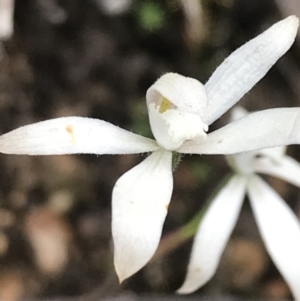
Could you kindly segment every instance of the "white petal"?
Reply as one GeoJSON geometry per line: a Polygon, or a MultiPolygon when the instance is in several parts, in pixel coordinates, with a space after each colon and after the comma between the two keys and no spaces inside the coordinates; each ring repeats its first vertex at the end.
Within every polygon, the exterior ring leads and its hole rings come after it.
{"type": "Polygon", "coordinates": [[[284,180],[287,182],[299,187],[300,187],[300,166],[299,162],[298,162],[292,158],[287,156],[282,157],[280,161],[276,162],[264,157],[255,160],[254,163],[254,168],[256,172],[262,173],[274,176],[284,180]]]}
{"type": "Polygon", "coordinates": [[[194,242],[190,260],[188,268],[188,272],[184,283],[181,288],[176,292],[180,293],[190,293],[196,290],[209,281],[214,274],[220,261],[221,256],[236,223],[245,194],[245,190],[246,178],[242,176],[233,176],[230,180],[221,190],[212,202],[206,212],[199,226],[194,242]]]}
{"type": "Polygon", "coordinates": [[[173,188],[172,167],[172,153],[170,152],[161,150],[154,153],[137,166],[126,173],[118,180],[113,190],[112,219],[112,231],[114,243],[114,258],[115,268],[119,278],[120,282],[134,274],[139,270],[151,259],[157,248],[161,235],[163,225],[167,212],[173,188]]]}
{"type": "Polygon", "coordinates": [[[300,108],[278,108],[252,113],[213,132],[207,135],[206,139],[202,141],[186,141],[178,150],[179,152],[184,153],[207,154],[231,154],[250,151],[259,149],[292,144],[300,144],[300,108]]]}
{"type": "Polygon", "coordinates": [[[291,16],[277,23],[254,39],[245,44],[230,55],[217,69],[213,74],[205,86],[209,100],[205,116],[202,121],[209,125],[217,119],[245,95],[268,71],[275,63],[291,46],[296,36],[299,22],[298,17],[291,16]]]}
{"type": "Polygon", "coordinates": [[[0,136],[0,152],[8,154],[46,155],[54,155],[79,153],[100,154],[121,154],[138,153],[154,151],[160,148],[155,141],[127,131],[102,120],[78,117],[63,117],[49,120],[21,127],[6,134],[0,136]]]}
{"type": "Polygon", "coordinates": [[[248,190],[249,188],[249,197],[259,229],[264,241],[267,250],[276,266],[286,281],[290,288],[295,299],[300,301],[300,223],[296,216],[288,206],[272,188],[267,185],[264,181],[257,176],[253,176],[249,181],[248,190]]]}

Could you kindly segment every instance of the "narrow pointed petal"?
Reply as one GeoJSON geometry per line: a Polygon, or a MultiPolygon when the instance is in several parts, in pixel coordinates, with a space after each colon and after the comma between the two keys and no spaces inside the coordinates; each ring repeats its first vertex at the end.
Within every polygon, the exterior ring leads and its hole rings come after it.
{"type": "Polygon", "coordinates": [[[267,30],[232,53],[217,69],[213,74],[205,86],[209,100],[206,115],[203,119],[203,122],[209,125],[217,119],[245,95],[268,71],[276,62],[292,45],[296,36],[299,22],[298,17],[291,16],[277,23],[267,30]]]}
{"type": "Polygon", "coordinates": [[[286,281],[290,288],[295,300],[300,300],[300,230],[300,223],[296,216],[281,197],[258,176],[253,176],[249,181],[248,187],[249,193],[249,197],[259,229],[265,244],[267,250],[276,266],[286,281]]]}
{"type": "Polygon", "coordinates": [[[273,147],[278,146],[294,144],[300,144],[300,108],[279,108],[277,109],[271,109],[252,113],[213,132],[207,135],[206,139],[202,141],[186,141],[177,151],[183,153],[206,154],[232,154],[273,147]]]}
{"type": "Polygon", "coordinates": [[[228,183],[224,186],[210,205],[199,226],[194,242],[190,260],[188,268],[188,272],[184,283],[177,292],[183,294],[189,293],[193,292],[209,281],[214,274],[216,270],[223,252],[238,218],[245,193],[246,177],[236,175],[230,179],[228,183]]]}
{"type": "Polygon", "coordinates": [[[33,124],[24,126],[0,136],[0,153],[13,154],[40,155],[55,155],[80,153],[95,154],[121,154],[138,153],[154,151],[160,148],[155,141],[127,131],[102,120],[78,117],[64,117],[40,122],[33,124]]]}
{"type": "Polygon", "coordinates": [[[300,166],[299,162],[298,162],[292,158],[287,156],[282,157],[279,162],[273,162],[269,159],[265,158],[260,158],[255,160],[254,163],[254,168],[256,172],[266,174],[277,177],[287,182],[296,186],[300,187],[300,166]]]}
{"type": "Polygon", "coordinates": [[[113,190],[112,217],[112,230],[114,245],[114,258],[115,268],[119,278],[120,282],[129,277],[141,269],[151,258],[155,252],[159,243],[164,222],[167,212],[173,188],[172,167],[172,152],[161,150],[152,154],[141,163],[123,175],[117,182],[113,190]]]}

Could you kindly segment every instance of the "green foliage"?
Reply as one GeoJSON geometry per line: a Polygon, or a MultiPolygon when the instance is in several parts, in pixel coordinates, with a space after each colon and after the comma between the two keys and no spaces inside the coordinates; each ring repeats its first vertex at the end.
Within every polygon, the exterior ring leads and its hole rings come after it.
{"type": "Polygon", "coordinates": [[[138,21],[141,27],[147,31],[151,32],[156,31],[160,29],[164,26],[165,20],[165,14],[162,8],[159,4],[152,2],[143,2],[138,6],[137,11],[137,15],[138,21]]]}
{"type": "Polygon", "coordinates": [[[202,160],[199,160],[199,158],[196,158],[195,163],[194,163],[189,166],[192,173],[195,179],[200,183],[204,183],[208,181],[212,172],[213,172],[212,167],[211,165],[202,160]]]}
{"type": "Polygon", "coordinates": [[[131,112],[132,122],[131,130],[135,133],[141,134],[141,135],[149,138],[153,138],[153,136],[150,125],[149,120],[147,108],[145,104],[145,100],[143,99],[142,99],[135,101],[131,108],[131,112]]]}

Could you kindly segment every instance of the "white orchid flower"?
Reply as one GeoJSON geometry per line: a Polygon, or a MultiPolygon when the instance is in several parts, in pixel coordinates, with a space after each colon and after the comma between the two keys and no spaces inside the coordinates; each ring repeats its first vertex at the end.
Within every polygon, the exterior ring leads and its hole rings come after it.
{"type": "MultiPolygon", "coordinates": [[[[277,23],[266,31],[231,54],[217,69],[205,86],[196,80],[172,73],[164,74],[147,92],[146,97],[150,123],[155,140],[137,135],[101,120],[77,117],[67,117],[54,119],[22,127],[0,137],[0,152],[8,154],[53,155],[82,153],[99,154],[125,154],[153,152],[147,159],[123,175],[117,182],[113,190],[112,201],[112,231],[114,243],[114,263],[120,282],[138,271],[150,260],[158,246],[173,188],[172,167],[172,151],[189,152],[188,147],[194,148],[195,153],[201,153],[202,146],[209,153],[219,153],[219,141],[215,142],[209,138],[211,134],[207,134],[208,126],[232,106],[260,80],[272,66],[290,47],[295,39],[299,22],[295,15],[277,23]],[[187,141],[196,141],[194,145],[184,146],[187,141]]],[[[292,136],[289,122],[299,116],[299,109],[284,109],[284,113],[277,114],[277,121],[282,124],[282,131],[292,138],[287,140],[284,135],[273,137],[252,143],[251,137],[242,144],[242,151],[247,143],[251,149],[291,143],[295,141],[300,144],[300,134],[292,136]]],[[[231,135],[241,136],[241,130],[238,125],[228,130],[231,135]]],[[[227,144],[223,149],[224,153],[236,152],[236,147],[227,144]]],[[[271,126],[271,130],[265,130],[266,135],[274,129],[267,121],[266,127],[271,126]]],[[[228,136],[225,131],[223,138],[228,136]]]]}
{"type": "MultiPolygon", "coordinates": [[[[223,252],[238,218],[245,194],[248,195],[264,244],[274,263],[288,284],[295,299],[300,301],[300,223],[297,217],[281,197],[263,180],[255,173],[262,173],[274,176],[300,187],[300,164],[289,156],[285,155],[285,147],[278,147],[269,149],[227,156],[229,164],[234,169],[235,173],[212,201],[205,214],[198,228],[194,242],[185,282],[177,292],[182,293],[190,293],[198,289],[210,280],[215,273],[223,252]]],[[[234,111],[234,119],[247,113],[242,109],[237,107],[234,111]]]]}

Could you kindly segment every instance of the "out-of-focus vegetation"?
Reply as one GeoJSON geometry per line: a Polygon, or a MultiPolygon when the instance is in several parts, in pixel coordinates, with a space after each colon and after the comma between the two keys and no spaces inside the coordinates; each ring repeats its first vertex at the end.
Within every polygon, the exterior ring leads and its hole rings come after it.
{"type": "Polygon", "coordinates": [[[136,13],[138,21],[140,25],[144,30],[152,32],[161,29],[166,21],[166,16],[160,4],[155,2],[149,2],[145,1],[138,4],[136,9],[136,13]]]}

